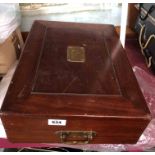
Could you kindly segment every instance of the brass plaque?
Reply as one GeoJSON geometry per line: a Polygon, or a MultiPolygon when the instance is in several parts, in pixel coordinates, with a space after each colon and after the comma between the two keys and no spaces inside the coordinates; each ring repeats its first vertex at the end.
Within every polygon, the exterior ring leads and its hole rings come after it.
{"type": "Polygon", "coordinates": [[[78,46],[68,46],[67,49],[67,61],[72,62],[85,62],[85,51],[84,47],[78,46]]]}

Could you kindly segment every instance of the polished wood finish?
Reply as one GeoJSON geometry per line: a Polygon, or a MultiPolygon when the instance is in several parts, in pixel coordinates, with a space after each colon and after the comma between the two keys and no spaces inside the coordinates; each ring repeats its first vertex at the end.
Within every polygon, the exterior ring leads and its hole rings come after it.
{"type": "Polygon", "coordinates": [[[22,37],[24,42],[25,42],[28,36],[28,33],[30,32],[25,31],[23,32],[21,32],[22,37]]]}
{"type": "Polygon", "coordinates": [[[128,6],[128,19],[127,23],[128,27],[132,29],[133,31],[135,26],[135,25],[139,12],[137,8],[135,7],[136,3],[129,3],[128,6]]]}
{"type": "Polygon", "coordinates": [[[95,131],[97,134],[89,143],[135,143],[150,121],[151,117],[143,96],[128,60],[126,54],[121,45],[113,25],[93,24],[68,23],[62,22],[36,21],[33,25],[28,37],[17,69],[10,85],[1,110],[1,118],[9,140],[13,142],[60,142],[61,140],[56,134],[57,131],[95,131]],[[84,47],[85,51],[85,62],[71,62],[67,61],[67,50],[68,46],[84,47]],[[48,119],[58,119],[67,120],[66,126],[54,126],[48,125],[48,119]]]}
{"type": "MultiPolygon", "coordinates": [[[[133,31],[130,27],[127,26],[126,29],[126,40],[127,38],[130,39],[128,38],[134,39],[132,38],[137,38],[137,33],[133,31]]],[[[115,26],[116,31],[118,35],[119,36],[120,36],[120,32],[121,30],[120,26],[115,26]]]]}

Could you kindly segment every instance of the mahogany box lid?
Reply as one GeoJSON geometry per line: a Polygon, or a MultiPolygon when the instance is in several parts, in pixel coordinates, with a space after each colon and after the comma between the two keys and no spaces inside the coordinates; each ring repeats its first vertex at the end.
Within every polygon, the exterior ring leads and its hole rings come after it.
{"type": "Polygon", "coordinates": [[[125,52],[122,47],[115,31],[114,26],[101,24],[90,24],[59,22],[39,21],[35,21],[29,34],[18,66],[9,88],[2,107],[1,110],[2,122],[5,116],[12,115],[46,116],[55,117],[91,117],[98,118],[98,117],[142,119],[146,120],[145,128],[150,120],[150,114],[144,99],[125,52]]]}

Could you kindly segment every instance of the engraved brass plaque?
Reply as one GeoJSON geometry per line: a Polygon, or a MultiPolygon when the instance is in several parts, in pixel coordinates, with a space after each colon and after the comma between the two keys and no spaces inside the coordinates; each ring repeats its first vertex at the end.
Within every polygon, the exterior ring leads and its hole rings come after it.
{"type": "Polygon", "coordinates": [[[67,49],[67,61],[72,62],[85,62],[85,51],[84,47],[78,46],[68,46],[67,49]]]}

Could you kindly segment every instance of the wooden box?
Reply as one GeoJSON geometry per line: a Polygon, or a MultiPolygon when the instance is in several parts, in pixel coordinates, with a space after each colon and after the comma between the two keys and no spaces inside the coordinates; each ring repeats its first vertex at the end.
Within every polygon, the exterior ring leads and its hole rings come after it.
{"type": "Polygon", "coordinates": [[[138,139],[150,121],[151,117],[143,96],[128,60],[126,54],[121,45],[113,25],[94,24],[71,23],[59,22],[35,21],[29,34],[18,66],[9,88],[1,109],[1,118],[7,134],[8,139],[12,142],[58,143],[81,144],[93,143],[96,144],[115,144],[136,143],[138,139]]]}

